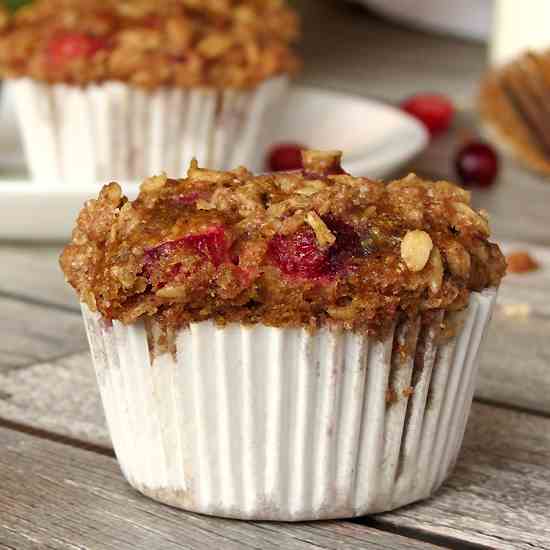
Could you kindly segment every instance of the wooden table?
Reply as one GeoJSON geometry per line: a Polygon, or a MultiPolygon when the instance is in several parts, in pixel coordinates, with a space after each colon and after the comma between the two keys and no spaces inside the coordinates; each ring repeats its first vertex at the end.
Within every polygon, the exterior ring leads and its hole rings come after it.
{"type": "MultiPolygon", "coordinates": [[[[235,522],[183,513],[141,497],[125,483],[115,461],[103,416],[76,300],[64,283],[56,262],[59,246],[0,244],[0,347],[0,549],[115,549],[222,548],[314,550],[467,548],[524,549],[550,548],[550,306],[546,303],[550,282],[508,288],[507,294],[516,292],[535,303],[530,317],[520,320],[497,314],[481,363],[481,375],[462,454],[454,475],[434,499],[395,512],[351,521],[293,524],[235,522]]],[[[365,16],[339,2],[303,1],[300,6],[306,17],[304,82],[395,101],[419,89],[435,89],[450,94],[464,109],[458,125],[473,129],[476,120],[469,110],[477,79],[484,66],[485,52],[482,46],[411,32],[365,16]]],[[[550,187],[518,166],[512,159],[505,159],[500,183],[494,191],[476,196],[477,202],[493,210],[497,235],[549,245],[550,187]]],[[[411,167],[425,174],[450,176],[449,161],[458,132],[439,141],[411,167]]]]}

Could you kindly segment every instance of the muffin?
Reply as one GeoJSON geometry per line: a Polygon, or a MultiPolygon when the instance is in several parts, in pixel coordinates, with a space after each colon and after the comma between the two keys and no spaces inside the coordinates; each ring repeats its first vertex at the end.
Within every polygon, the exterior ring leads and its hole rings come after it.
{"type": "Polygon", "coordinates": [[[132,486],[156,500],[188,510],[233,518],[293,521],[350,517],[388,510],[432,495],[451,472],[461,444],[474,389],[478,351],[506,265],[498,246],[490,243],[487,216],[472,209],[468,192],[446,182],[426,182],[413,175],[387,184],[343,173],[338,152],[304,151],[302,171],[254,176],[244,168],[226,172],[201,169],[194,160],[185,179],[172,180],[160,175],[146,180],[136,201],[128,202],[117,183],[108,184],[80,213],[72,239],[60,258],[62,270],[80,298],[107,420],[122,471],[132,486]]]}
{"type": "Polygon", "coordinates": [[[479,102],[480,114],[487,130],[497,143],[509,151],[530,168],[546,175],[550,175],[550,111],[545,103],[549,92],[548,86],[550,74],[550,51],[540,53],[528,52],[504,66],[491,70],[482,83],[479,102]]]}
{"type": "Polygon", "coordinates": [[[0,22],[0,71],[16,104],[29,166],[35,181],[91,184],[111,180],[137,180],[147,173],[180,174],[193,158],[220,170],[251,162],[284,95],[290,76],[299,64],[290,46],[298,34],[298,18],[283,0],[162,0],[37,0],[7,17],[5,12],[0,22]]]}

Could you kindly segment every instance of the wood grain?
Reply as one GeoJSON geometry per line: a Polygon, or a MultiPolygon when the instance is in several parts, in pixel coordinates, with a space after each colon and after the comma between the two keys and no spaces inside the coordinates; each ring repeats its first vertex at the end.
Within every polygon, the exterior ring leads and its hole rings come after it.
{"type": "Polygon", "coordinates": [[[6,420],[106,447],[111,447],[111,441],[106,427],[101,403],[95,380],[95,376],[89,353],[86,352],[62,358],[57,361],[40,363],[27,368],[10,370],[4,373],[0,368],[0,419],[6,420]]]}
{"type": "MultiPolygon", "coordinates": [[[[442,492],[431,500],[395,513],[379,517],[383,525],[404,526],[443,536],[448,536],[495,548],[531,548],[528,544],[542,544],[546,537],[550,537],[550,517],[546,511],[550,499],[550,419],[475,403],[469,423],[464,448],[455,474],[442,492]],[[502,517],[506,517],[507,529],[503,529],[502,517]]],[[[46,363],[35,369],[25,369],[24,374],[10,386],[15,393],[11,409],[8,402],[0,405],[0,418],[8,413],[13,420],[19,418],[33,425],[103,445],[109,443],[88,354],[79,354],[58,362],[46,363]],[[43,399],[34,393],[42,404],[39,410],[32,397],[27,399],[26,394],[34,388],[43,387],[46,393],[43,399]]],[[[8,387],[5,380],[0,380],[1,387],[8,387]]]]}
{"type": "Polygon", "coordinates": [[[486,400],[515,406],[543,413],[550,414],[550,347],[548,338],[550,334],[550,319],[506,319],[497,314],[491,325],[480,360],[480,370],[475,397],[486,400]]]}
{"type": "Polygon", "coordinates": [[[0,297],[0,374],[16,369],[85,349],[87,345],[82,322],[78,315],[64,313],[35,305],[0,297]]]}
{"type": "Polygon", "coordinates": [[[433,545],[366,527],[340,522],[291,525],[241,522],[188,514],[156,503],[138,494],[124,481],[114,459],[0,428],[0,469],[2,476],[0,487],[0,545],[25,550],[32,548],[106,550],[149,548],[202,550],[219,547],[227,550],[254,549],[320,550],[325,549],[343,550],[362,549],[368,550],[435,549],[433,545]]]}
{"type": "Polygon", "coordinates": [[[377,517],[383,525],[404,526],[484,545],[497,550],[519,549],[523,550],[544,549],[550,546],[550,519],[548,504],[550,500],[550,419],[500,409],[486,405],[476,404],[469,422],[463,450],[454,475],[434,499],[377,517]]]}
{"type": "Polygon", "coordinates": [[[65,281],[58,264],[58,257],[62,245],[40,245],[22,244],[17,246],[8,244],[0,245],[0,264],[10,268],[0,270],[0,293],[27,297],[35,300],[70,307],[78,311],[78,301],[73,290],[65,281]]]}

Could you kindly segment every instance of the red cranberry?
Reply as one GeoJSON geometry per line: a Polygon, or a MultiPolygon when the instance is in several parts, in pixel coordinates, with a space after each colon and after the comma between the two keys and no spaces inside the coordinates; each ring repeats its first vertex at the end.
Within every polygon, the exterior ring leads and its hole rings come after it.
{"type": "MultiPolygon", "coordinates": [[[[203,233],[183,237],[172,241],[168,241],[154,247],[150,248],[145,251],[144,265],[144,272],[149,276],[154,264],[164,257],[168,257],[174,254],[182,247],[188,247],[204,256],[209,260],[217,267],[228,259],[228,249],[225,234],[225,229],[221,226],[213,226],[203,233]]],[[[169,274],[174,277],[179,273],[179,266],[175,266],[169,274]]]]}
{"type": "Polygon", "coordinates": [[[456,171],[461,180],[465,185],[470,186],[488,187],[493,184],[497,176],[499,167],[499,159],[492,147],[485,143],[481,142],[470,142],[464,146],[458,151],[455,162],[456,171]]]}
{"type": "Polygon", "coordinates": [[[354,257],[364,256],[364,252],[359,235],[349,224],[333,218],[328,218],[324,220],[327,226],[336,237],[336,241],[329,250],[329,269],[331,274],[335,274],[344,269],[348,260],[354,257]]]}
{"type": "Polygon", "coordinates": [[[155,15],[148,15],[143,19],[143,23],[145,27],[152,28],[159,28],[161,24],[161,20],[159,16],[155,15]]]}
{"type": "Polygon", "coordinates": [[[173,202],[178,205],[186,205],[186,206],[195,204],[199,198],[199,192],[195,191],[190,192],[176,196],[173,198],[173,202]]]}
{"type": "Polygon", "coordinates": [[[293,143],[276,144],[271,150],[267,158],[268,169],[273,172],[298,170],[302,169],[302,157],[301,152],[305,147],[299,144],[293,143]]]}
{"type": "Polygon", "coordinates": [[[302,229],[290,236],[283,236],[279,235],[273,238],[269,246],[269,253],[271,258],[284,274],[308,278],[313,278],[336,275],[343,270],[350,259],[363,254],[359,236],[351,226],[340,221],[328,217],[324,221],[336,237],[335,243],[327,250],[321,250],[318,245],[317,239],[312,229],[308,227],[302,229]]]}
{"type": "Polygon", "coordinates": [[[228,250],[224,228],[221,226],[214,226],[203,233],[189,236],[182,238],[185,245],[189,246],[208,258],[216,267],[228,259],[228,250]]]}
{"type": "Polygon", "coordinates": [[[64,32],[53,37],[48,44],[48,54],[51,62],[58,65],[80,58],[87,58],[91,57],[100,50],[107,48],[107,42],[102,38],[76,32],[64,32]]]}
{"type": "Polygon", "coordinates": [[[315,234],[311,228],[305,228],[289,236],[276,235],[271,241],[269,247],[269,253],[271,257],[284,274],[300,276],[307,278],[313,278],[318,277],[326,273],[328,265],[328,256],[326,251],[322,251],[318,246],[317,240],[315,234]]]}
{"type": "Polygon", "coordinates": [[[454,116],[454,107],[451,101],[443,95],[431,93],[421,93],[413,96],[403,102],[402,107],[405,111],[419,120],[423,123],[432,136],[442,133],[450,127],[454,116]]]}

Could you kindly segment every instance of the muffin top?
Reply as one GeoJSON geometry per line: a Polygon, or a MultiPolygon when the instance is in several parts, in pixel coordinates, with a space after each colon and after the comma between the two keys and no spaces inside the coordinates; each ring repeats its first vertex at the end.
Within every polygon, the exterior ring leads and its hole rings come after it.
{"type": "Polygon", "coordinates": [[[550,79],[550,51],[537,53],[533,52],[526,52],[506,65],[491,70],[482,81],[479,103],[481,116],[498,139],[509,145],[520,159],[532,168],[546,174],[550,174],[550,111],[546,105],[550,79]]]}
{"type": "Polygon", "coordinates": [[[5,77],[30,77],[39,81],[80,85],[115,80],[150,89],[165,85],[181,87],[248,88],[276,75],[291,73],[296,70],[298,63],[290,45],[298,36],[298,18],[283,0],[37,0],[19,9],[11,18],[5,10],[0,13],[0,72],[5,77]]]}
{"type": "Polygon", "coordinates": [[[173,180],[161,175],[143,182],[138,199],[129,203],[115,182],[104,187],[97,200],[90,200],[80,212],[71,242],[65,249],[59,261],[68,281],[91,310],[100,312],[105,319],[131,323],[142,317],[153,317],[162,327],[179,328],[189,323],[212,319],[222,325],[230,322],[259,323],[277,327],[341,328],[381,336],[399,317],[440,310],[452,311],[466,308],[470,292],[498,286],[507,266],[498,246],[489,242],[489,229],[486,214],[472,210],[468,192],[448,182],[427,182],[413,175],[387,184],[349,175],[340,168],[340,152],[304,151],[302,171],[254,176],[244,168],[223,172],[201,169],[193,161],[185,179],[173,180]]]}

